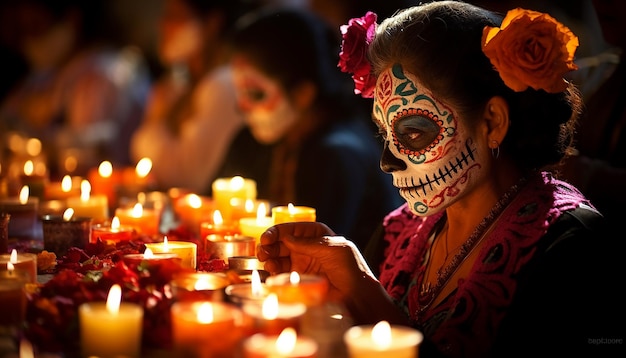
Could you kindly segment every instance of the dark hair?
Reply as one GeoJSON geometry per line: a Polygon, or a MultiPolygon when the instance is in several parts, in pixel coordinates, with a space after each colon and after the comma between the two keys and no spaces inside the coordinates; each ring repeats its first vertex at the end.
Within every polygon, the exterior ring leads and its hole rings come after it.
{"type": "Polygon", "coordinates": [[[317,87],[316,108],[326,112],[321,118],[332,116],[336,118],[344,118],[347,113],[354,113],[357,98],[352,91],[352,81],[348,75],[341,72],[337,66],[339,60],[340,42],[327,23],[316,15],[308,11],[292,8],[278,8],[270,7],[244,16],[238,23],[231,39],[234,53],[242,54],[251,61],[262,71],[279,82],[287,94],[299,85],[307,81],[313,83],[317,87]]]}
{"type": "Polygon", "coordinates": [[[368,52],[375,76],[396,62],[415,75],[435,94],[450,101],[467,120],[479,118],[488,100],[495,96],[501,96],[508,102],[511,125],[501,147],[521,168],[526,170],[543,168],[558,163],[571,151],[575,123],[580,113],[581,101],[579,91],[571,84],[564,92],[553,94],[540,90],[528,89],[522,92],[515,92],[507,87],[482,51],[480,43],[484,26],[499,26],[502,20],[500,15],[461,1],[437,1],[408,8],[385,20],[378,26],[376,36],[368,52]]]}

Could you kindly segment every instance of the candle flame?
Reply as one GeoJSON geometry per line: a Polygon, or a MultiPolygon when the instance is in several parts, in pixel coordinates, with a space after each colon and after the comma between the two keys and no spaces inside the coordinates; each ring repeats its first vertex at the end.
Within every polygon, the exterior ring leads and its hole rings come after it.
{"type": "Polygon", "coordinates": [[[72,180],[70,176],[69,175],[65,175],[62,180],[61,184],[61,188],[63,192],[67,193],[68,192],[72,189],[72,180]]]}
{"type": "Polygon", "coordinates": [[[290,279],[289,279],[291,284],[294,285],[298,285],[300,282],[300,276],[296,271],[292,271],[290,274],[290,279]]]}
{"type": "Polygon", "coordinates": [[[10,262],[8,262],[7,265],[7,272],[8,270],[9,274],[12,274],[15,268],[14,269],[14,264],[10,262]]]}
{"type": "Polygon", "coordinates": [[[29,176],[33,174],[34,170],[34,164],[32,160],[27,160],[24,165],[24,173],[29,176]]]}
{"type": "Polygon", "coordinates": [[[213,214],[213,221],[214,225],[218,226],[223,224],[223,218],[220,211],[219,210],[215,210],[213,214]]]}
{"type": "Polygon", "coordinates": [[[19,195],[19,200],[20,204],[24,204],[23,205],[27,203],[29,198],[29,187],[26,185],[24,185],[21,189],[19,195]]]}
{"type": "Polygon", "coordinates": [[[196,194],[191,194],[187,196],[187,202],[191,208],[198,209],[202,207],[202,199],[196,194]]]}
{"type": "Polygon", "coordinates": [[[288,206],[288,211],[290,215],[292,215],[296,214],[295,206],[291,203],[289,203],[288,206]]]}
{"type": "Polygon", "coordinates": [[[18,250],[14,249],[11,251],[10,258],[10,262],[13,263],[17,263],[17,251],[18,250]]]}
{"type": "Polygon", "coordinates": [[[26,151],[29,155],[34,157],[39,155],[41,153],[42,147],[42,141],[37,138],[29,138],[26,142],[26,151]]]}
{"type": "Polygon", "coordinates": [[[212,287],[211,286],[208,280],[200,278],[200,279],[197,280],[194,285],[194,290],[200,291],[201,290],[208,290],[212,287]]]}
{"type": "Polygon", "coordinates": [[[119,230],[120,226],[121,226],[119,218],[116,216],[114,216],[111,222],[111,229],[115,230],[119,230]]]}
{"type": "Polygon", "coordinates": [[[84,180],[81,181],[81,193],[80,198],[81,196],[81,201],[88,201],[90,197],[91,187],[91,183],[90,185],[89,181],[84,179],[84,180]]]}
{"type": "Polygon", "coordinates": [[[19,353],[19,357],[22,358],[34,358],[34,353],[32,345],[27,339],[22,339],[20,342],[19,353]]]}
{"type": "Polygon", "coordinates": [[[197,312],[197,318],[198,322],[205,324],[207,324],[213,322],[213,309],[211,304],[207,302],[202,302],[204,303],[201,303],[199,308],[197,312]]]}
{"type": "Polygon", "coordinates": [[[168,240],[167,236],[164,236],[163,247],[163,251],[165,252],[169,252],[169,247],[168,240]]]}
{"type": "Polygon", "coordinates": [[[276,351],[281,355],[287,356],[294,351],[296,345],[297,337],[296,330],[292,327],[288,327],[283,329],[277,339],[275,343],[276,351]]]}
{"type": "Polygon", "coordinates": [[[69,208],[65,210],[63,214],[63,220],[66,221],[70,221],[74,214],[74,210],[73,208],[69,208]]]}
{"type": "Polygon", "coordinates": [[[109,313],[117,315],[119,311],[121,300],[121,286],[118,284],[114,284],[110,289],[108,295],[106,303],[106,308],[109,313]]]}
{"type": "MultiPolygon", "coordinates": [[[[253,212],[254,208],[254,201],[251,199],[246,199],[244,205],[244,210],[248,213],[249,213],[253,212]]],[[[258,209],[257,212],[258,214],[258,209]]]]}
{"type": "Polygon", "coordinates": [[[239,176],[235,176],[231,178],[230,183],[230,189],[233,190],[239,190],[243,188],[245,183],[243,177],[239,176]]]}
{"type": "Polygon", "coordinates": [[[259,272],[255,269],[253,269],[251,276],[251,292],[254,297],[258,297],[262,295],[263,290],[259,272]]]}
{"type": "Polygon", "coordinates": [[[151,159],[147,158],[143,158],[141,159],[140,159],[136,166],[136,173],[139,178],[145,178],[150,172],[152,168],[152,163],[151,159]]]}
{"type": "Polygon", "coordinates": [[[136,203],[133,208],[131,212],[131,216],[134,218],[141,218],[143,215],[143,205],[142,207],[141,203],[136,203]]]}
{"type": "Polygon", "coordinates": [[[98,172],[100,176],[104,178],[108,178],[112,176],[113,170],[112,163],[109,161],[102,161],[98,168],[98,172]]]}
{"type": "Polygon", "coordinates": [[[267,212],[267,210],[265,204],[266,203],[260,203],[257,209],[257,211],[256,215],[257,219],[261,219],[266,216],[267,212]]]}
{"type": "Polygon", "coordinates": [[[271,293],[263,300],[262,307],[262,316],[264,319],[273,320],[278,317],[278,299],[276,293],[271,293]]]}
{"type": "Polygon", "coordinates": [[[379,349],[383,349],[388,348],[391,344],[392,338],[391,333],[391,329],[390,324],[386,321],[379,321],[373,328],[371,333],[371,337],[373,342],[379,349]]]}
{"type": "Polygon", "coordinates": [[[150,248],[146,248],[143,254],[144,255],[144,259],[150,259],[155,257],[153,256],[155,256],[153,252],[150,248]]]}

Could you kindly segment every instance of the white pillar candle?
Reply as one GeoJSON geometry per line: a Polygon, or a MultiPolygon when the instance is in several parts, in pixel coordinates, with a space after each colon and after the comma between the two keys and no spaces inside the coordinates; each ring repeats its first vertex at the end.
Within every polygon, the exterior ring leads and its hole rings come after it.
{"type": "Polygon", "coordinates": [[[374,325],[353,326],[344,333],[344,341],[347,347],[348,355],[351,358],[381,358],[385,357],[404,358],[418,358],[418,348],[423,339],[423,334],[419,331],[409,327],[396,325],[392,327],[387,321],[382,321],[374,325]]]}

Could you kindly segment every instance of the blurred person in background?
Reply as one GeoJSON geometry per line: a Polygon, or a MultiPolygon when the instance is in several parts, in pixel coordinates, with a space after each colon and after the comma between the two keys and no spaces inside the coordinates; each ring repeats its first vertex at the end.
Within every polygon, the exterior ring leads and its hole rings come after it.
{"type": "Polygon", "coordinates": [[[233,35],[233,66],[238,105],[245,117],[247,126],[235,139],[219,173],[221,177],[241,176],[256,180],[258,196],[276,205],[294,204],[315,207],[318,220],[332,223],[340,233],[349,237],[359,245],[365,245],[386,212],[400,205],[401,199],[397,191],[378,168],[380,145],[372,129],[369,115],[355,99],[350,77],[340,71],[337,66],[340,40],[324,20],[307,10],[280,7],[261,11],[241,19],[233,35]]]}
{"type": "MultiPolygon", "coordinates": [[[[58,177],[65,174],[85,175],[88,169],[97,165],[105,159],[116,165],[130,164],[129,151],[130,135],[136,127],[142,114],[150,78],[141,53],[138,49],[122,46],[121,35],[115,33],[115,22],[108,16],[106,1],[98,0],[87,1],[73,0],[26,0],[15,3],[11,9],[11,22],[14,27],[15,41],[14,46],[27,65],[27,70],[22,78],[9,90],[0,107],[0,126],[4,145],[8,143],[9,137],[38,138],[42,143],[42,150],[50,177],[58,177]]],[[[10,161],[12,152],[4,159],[10,161]]]]}
{"type": "Polygon", "coordinates": [[[244,124],[242,115],[236,109],[235,98],[230,69],[224,47],[229,29],[241,15],[256,7],[255,0],[165,0],[158,26],[158,55],[165,69],[150,91],[149,100],[142,123],[132,137],[131,154],[135,161],[147,156],[153,163],[152,172],[160,188],[178,187],[199,193],[206,187],[215,174],[228,146],[236,133],[244,124]]]}

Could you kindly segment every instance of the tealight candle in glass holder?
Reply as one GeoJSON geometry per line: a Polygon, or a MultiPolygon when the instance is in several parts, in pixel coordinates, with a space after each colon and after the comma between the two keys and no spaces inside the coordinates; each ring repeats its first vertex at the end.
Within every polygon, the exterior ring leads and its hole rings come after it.
{"type": "Polygon", "coordinates": [[[252,323],[251,329],[250,333],[262,333],[270,335],[278,335],[284,329],[288,327],[293,327],[299,330],[300,324],[300,320],[307,310],[306,305],[299,303],[289,303],[279,302],[275,293],[269,293],[261,302],[249,300],[244,302],[242,306],[242,310],[252,323]]]}
{"type": "Polygon", "coordinates": [[[172,290],[172,294],[175,301],[225,301],[225,288],[231,283],[223,273],[205,272],[194,272],[192,273],[181,273],[175,274],[170,284],[172,290]]]}
{"type": "Polygon", "coordinates": [[[205,253],[211,259],[220,259],[227,262],[230,257],[239,256],[252,256],[256,255],[256,242],[253,238],[239,235],[231,236],[225,236],[212,234],[206,236],[204,239],[205,253]]]}
{"type": "Polygon", "coordinates": [[[55,253],[58,257],[62,257],[66,254],[67,250],[71,247],[85,248],[90,239],[91,233],[92,217],[75,217],[72,209],[67,209],[62,216],[54,215],[46,215],[41,218],[42,222],[43,232],[44,250],[55,253]]]}
{"type": "Polygon", "coordinates": [[[118,217],[114,217],[109,225],[105,223],[93,225],[90,240],[91,243],[97,243],[99,239],[105,243],[114,244],[123,241],[130,241],[136,234],[135,228],[130,226],[122,226],[118,217]]]}

